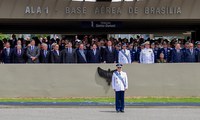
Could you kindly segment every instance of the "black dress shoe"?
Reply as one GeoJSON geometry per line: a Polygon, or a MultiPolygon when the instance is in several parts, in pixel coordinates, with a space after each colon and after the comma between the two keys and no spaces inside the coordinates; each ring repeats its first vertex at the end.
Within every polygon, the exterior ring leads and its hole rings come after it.
{"type": "Polygon", "coordinates": [[[118,113],[121,111],[119,110],[115,111],[118,113]]]}
{"type": "Polygon", "coordinates": [[[120,112],[124,113],[124,110],[120,110],[120,112]]]}

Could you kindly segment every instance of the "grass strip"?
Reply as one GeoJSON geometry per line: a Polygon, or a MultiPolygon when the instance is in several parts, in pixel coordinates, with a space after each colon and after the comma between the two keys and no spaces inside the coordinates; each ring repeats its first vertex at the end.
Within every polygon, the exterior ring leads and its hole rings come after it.
{"type": "MultiPolygon", "coordinates": [[[[0,98],[0,102],[95,102],[108,103],[112,103],[114,102],[114,98],[0,98]]],[[[144,97],[138,98],[140,97],[134,98],[132,98],[128,97],[130,98],[125,98],[125,101],[128,102],[133,103],[131,102],[148,103],[180,103],[200,103],[200,97],[194,97],[182,98],[170,97],[166,98],[156,97],[148,97],[142,98],[144,97]]]]}

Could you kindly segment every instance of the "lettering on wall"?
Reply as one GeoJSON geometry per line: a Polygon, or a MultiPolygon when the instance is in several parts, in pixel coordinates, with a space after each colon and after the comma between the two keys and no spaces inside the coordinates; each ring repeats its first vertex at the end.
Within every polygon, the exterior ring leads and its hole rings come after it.
{"type": "MultiPolygon", "coordinates": [[[[181,7],[167,7],[163,6],[159,7],[143,7],[145,8],[137,7],[133,6],[135,7],[130,6],[126,8],[119,7],[115,7],[105,6],[96,7],[93,9],[85,7],[80,7],[81,6],[77,7],[65,7],[65,14],[68,15],[80,15],[89,14],[91,13],[95,15],[117,15],[126,14],[133,15],[131,14],[138,15],[136,14],[153,15],[178,15],[182,13],[182,11],[181,7]]],[[[25,9],[25,14],[49,14],[49,7],[33,6],[26,6],[25,9]]]]}
{"type": "Polygon", "coordinates": [[[47,7],[44,8],[39,6],[36,7],[32,6],[26,6],[25,10],[25,14],[44,14],[42,13],[48,14],[49,12],[49,8],[47,7]]]}

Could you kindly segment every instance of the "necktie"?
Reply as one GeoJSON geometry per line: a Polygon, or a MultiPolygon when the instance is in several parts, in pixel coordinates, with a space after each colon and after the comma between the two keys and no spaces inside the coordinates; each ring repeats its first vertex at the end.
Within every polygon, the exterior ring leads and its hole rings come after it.
{"type": "Polygon", "coordinates": [[[80,52],[82,56],[85,60],[86,62],[86,57],[84,53],[84,50],[80,50],[80,52]]]}
{"type": "Polygon", "coordinates": [[[46,49],[44,52],[44,56],[46,57],[47,53],[46,49]]]}
{"type": "Polygon", "coordinates": [[[20,55],[20,50],[18,50],[18,55],[20,55]]]}
{"type": "Polygon", "coordinates": [[[57,49],[57,53],[59,57],[59,51],[57,49]]]}
{"type": "Polygon", "coordinates": [[[193,50],[191,48],[190,52],[191,50],[191,54],[193,54],[193,50]]]}
{"type": "Polygon", "coordinates": [[[69,51],[67,52],[71,54],[72,53],[72,49],[70,47],[68,50],[69,51]]]}
{"type": "Polygon", "coordinates": [[[94,51],[94,55],[96,55],[96,50],[92,50],[94,51]]]}
{"type": "Polygon", "coordinates": [[[10,52],[9,48],[8,47],[7,52],[8,57],[10,52]]]}
{"type": "Polygon", "coordinates": [[[110,52],[112,52],[112,48],[110,46],[109,48],[110,52]]]}
{"type": "Polygon", "coordinates": [[[34,47],[32,45],[31,47],[31,51],[33,51],[34,47]]]}
{"type": "Polygon", "coordinates": [[[49,43],[49,48],[51,51],[51,45],[49,43]]]}

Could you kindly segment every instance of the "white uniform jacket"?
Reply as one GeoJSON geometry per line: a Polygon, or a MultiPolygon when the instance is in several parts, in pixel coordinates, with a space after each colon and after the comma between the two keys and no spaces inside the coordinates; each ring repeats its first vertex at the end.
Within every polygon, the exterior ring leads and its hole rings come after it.
{"type": "Polygon", "coordinates": [[[128,81],[127,74],[126,73],[121,71],[120,74],[121,74],[121,79],[122,77],[123,81],[116,75],[119,74],[118,70],[117,72],[116,70],[117,74],[114,72],[112,76],[112,88],[116,91],[125,91],[125,89],[128,89],[128,81]]]}
{"type": "Polygon", "coordinates": [[[140,54],[140,63],[146,64],[150,64],[154,63],[154,54],[153,50],[149,48],[149,49],[146,48],[142,50],[140,54]]]}
{"type": "Polygon", "coordinates": [[[119,63],[124,64],[130,64],[131,62],[131,57],[130,50],[125,50],[125,53],[124,50],[120,50],[122,51],[119,51],[118,60],[119,63]]]}

